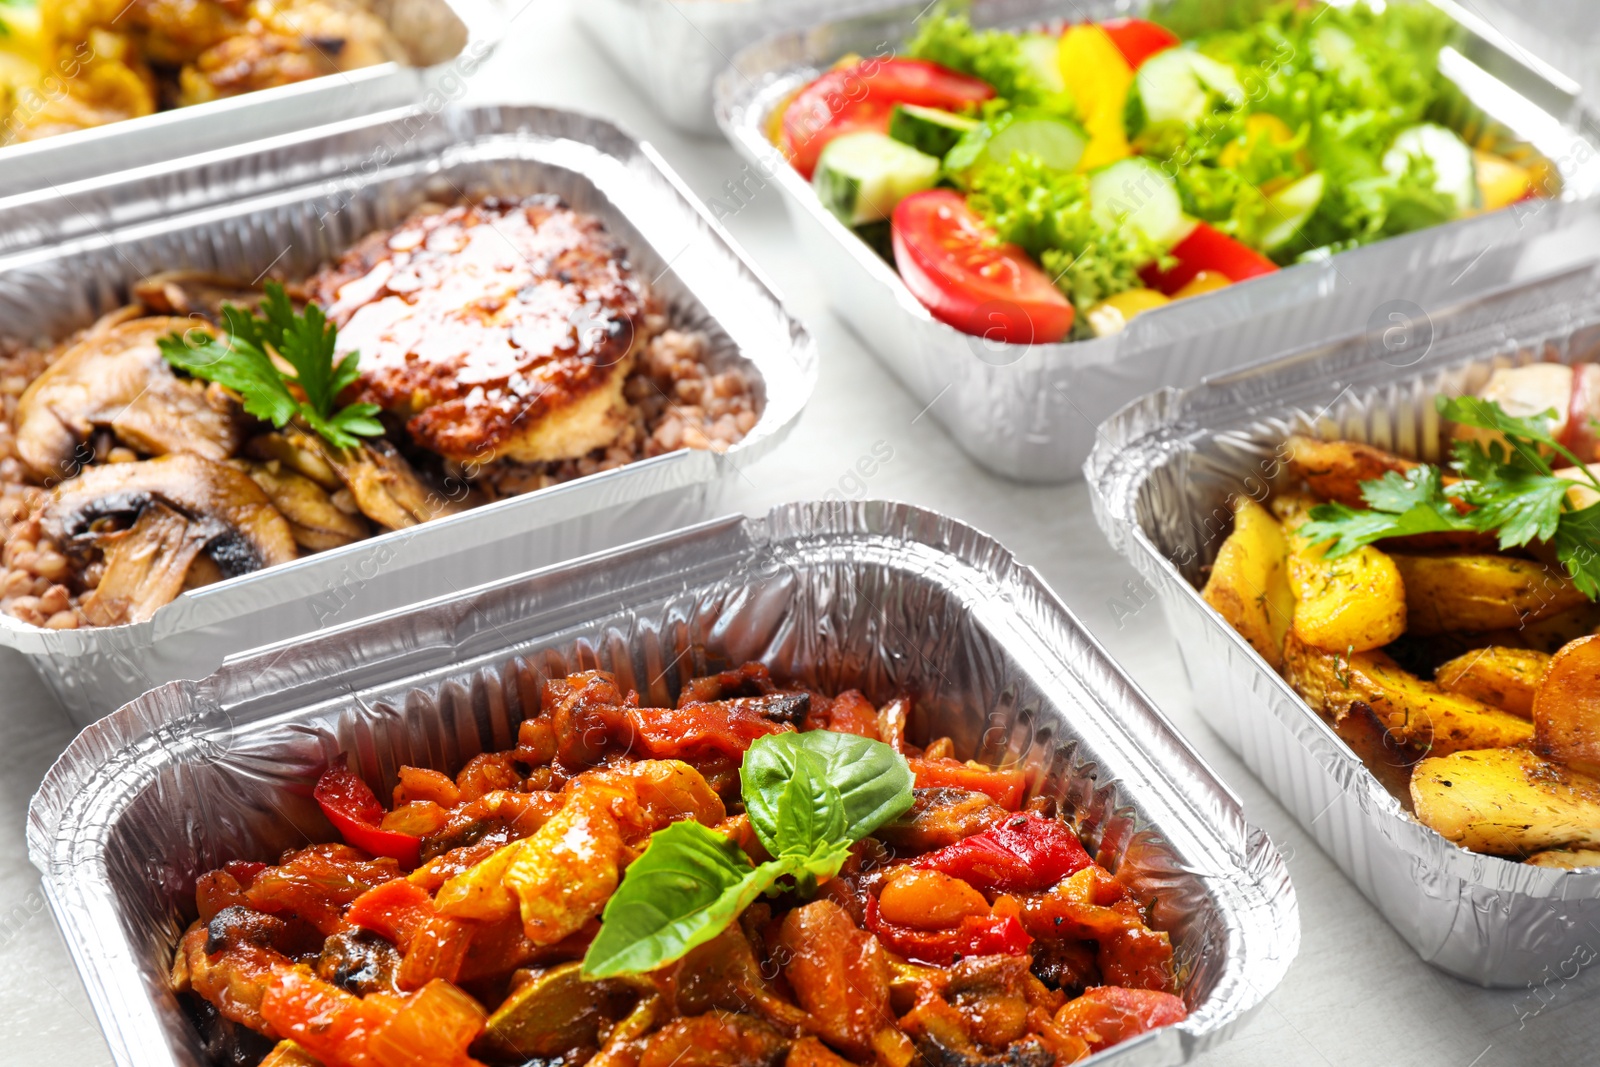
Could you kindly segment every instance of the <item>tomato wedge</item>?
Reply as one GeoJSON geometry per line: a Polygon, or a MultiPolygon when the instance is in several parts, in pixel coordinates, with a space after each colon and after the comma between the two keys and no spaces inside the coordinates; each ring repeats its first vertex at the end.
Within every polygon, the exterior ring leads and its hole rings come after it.
{"type": "Polygon", "coordinates": [[[420,837],[382,829],[379,823],[385,812],[372,790],[361,777],[347,767],[347,755],[341,753],[320,776],[313,794],[322,811],[347,843],[372,855],[391,857],[407,868],[416,867],[420,854],[420,837]]]}
{"type": "Polygon", "coordinates": [[[793,167],[809,181],[821,152],[828,142],[844,134],[871,130],[885,133],[894,104],[907,104],[956,111],[971,108],[995,96],[995,90],[987,83],[924,60],[868,58],[853,65],[828,71],[800,91],[784,109],[781,125],[781,148],[793,167]]]}
{"type": "Polygon", "coordinates": [[[1170,255],[1178,261],[1170,270],[1160,271],[1151,266],[1141,271],[1141,276],[1150,287],[1168,295],[1175,294],[1191,282],[1203,271],[1216,272],[1235,282],[1277,271],[1278,267],[1268,258],[1202,222],[1170,250],[1170,255]]]}
{"type": "Polygon", "coordinates": [[[1000,243],[994,231],[954,191],[935,188],[903,199],[893,213],[891,232],[896,263],[904,283],[935,318],[963,332],[991,340],[1017,344],[1058,342],[1071,329],[1075,308],[1018,246],[1000,243]]]}
{"type": "Polygon", "coordinates": [[[1163,27],[1145,20],[1136,18],[1116,18],[1099,23],[1133,69],[1137,70],[1142,63],[1152,55],[1178,45],[1180,41],[1172,32],[1163,27]]]}

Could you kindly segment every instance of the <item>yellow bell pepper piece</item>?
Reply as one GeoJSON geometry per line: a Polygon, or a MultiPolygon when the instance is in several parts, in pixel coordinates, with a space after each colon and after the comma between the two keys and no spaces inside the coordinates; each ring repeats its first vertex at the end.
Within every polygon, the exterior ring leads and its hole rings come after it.
{"type": "Polygon", "coordinates": [[[1225,287],[1232,284],[1231,280],[1225,275],[1218,271],[1201,270],[1185,285],[1172,295],[1171,299],[1175,300],[1198,295],[1225,287]]]}
{"type": "Polygon", "coordinates": [[[1483,211],[1492,211],[1507,206],[1523,198],[1532,188],[1532,177],[1529,170],[1499,156],[1479,150],[1474,150],[1476,180],[1483,211]]]}
{"type": "Polygon", "coordinates": [[[1087,171],[1132,155],[1123,121],[1128,90],[1133,82],[1134,72],[1104,29],[1094,23],[1070,26],[1061,37],[1058,47],[1058,64],[1066,87],[1077,103],[1090,140],[1077,169],[1087,171]]]}
{"type": "Polygon", "coordinates": [[[1128,321],[1141,312],[1170,303],[1170,299],[1157,291],[1146,288],[1135,288],[1108,297],[1089,310],[1086,317],[1096,336],[1105,336],[1119,332],[1126,327],[1128,321]]]}

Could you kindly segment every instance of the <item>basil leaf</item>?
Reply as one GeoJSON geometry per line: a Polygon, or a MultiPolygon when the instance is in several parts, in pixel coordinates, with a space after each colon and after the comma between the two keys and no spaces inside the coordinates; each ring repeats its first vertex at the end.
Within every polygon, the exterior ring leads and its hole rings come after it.
{"type": "Polygon", "coordinates": [[[799,831],[780,827],[785,818],[797,818],[794,807],[780,804],[803,761],[810,764],[805,773],[814,775],[816,766],[839,797],[843,812],[842,839],[846,844],[861,839],[911,807],[913,778],[904,758],[883,742],[845,733],[815,730],[771,735],[757,739],[747,751],[741,769],[742,791],[752,828],[767,850],[775,856],[785,854],[784,844],[799,840],[799,831]]]}
{"type": "Polygon", "coordinates": [[[826,765],[811,751],[802,749],[795,752],[793,772],[777,798],[776,808],[775,849],[769,847],[768,851],[777,856],[808,856],[844,839],[845,809],[840,792],[828,781],[826,765]]]}
{"type": "Polygon", "coordinates": [[[582,972],[587,979],[650,971],[682,957],[692,949],[714,938],[763,892],[793,870],[793,864],[774,862],[754,867],[739,846],[691,819],[673,824],[655,833],[644,853],[629,866],[624,878],[603,909],[601,930],[584,956],[582,972]]]}

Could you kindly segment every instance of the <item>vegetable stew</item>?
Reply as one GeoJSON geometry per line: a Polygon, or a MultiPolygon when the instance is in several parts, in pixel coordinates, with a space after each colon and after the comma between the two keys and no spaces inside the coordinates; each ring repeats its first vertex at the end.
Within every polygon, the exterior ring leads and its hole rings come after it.
{"type": "Polygon", "coordinates": [[[853,689],[833,696],[778,685],[759,663],[689,681],[673,707],[645,708],[602,670],[547,681],[538,713],[521,724],[515,749],[476,756],[453,777],[425,767],[402,767],[388,806],[340,758],[324,770],[314,795],[341,840],[293,849],[272,863],[240,858],[202,876],[195,887],[198,918],[180,940],[171,977],[217,1062],[278,1067],[557,1062],[624,1067],[886,1064],[1063,1064],[1186,1016],[1168,935],[1151,927],[1146,907],[1088,853],[1064,812],[1028,794],[1023,771],[955,760],[949,738],[919,748],[905,739],[913,704],[902,696],[878,708],[853,689]]]}

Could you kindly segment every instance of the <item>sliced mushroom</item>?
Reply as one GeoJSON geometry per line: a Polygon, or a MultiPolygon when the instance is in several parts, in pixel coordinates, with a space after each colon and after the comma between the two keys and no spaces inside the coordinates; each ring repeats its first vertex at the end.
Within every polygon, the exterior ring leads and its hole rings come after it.
{"type": "Polygon", "coordinates": [[[196,328],[192,319],[161,317],[132,319],[92,333],[72,346],[28,387],[18,402],[16,444],[19,456],[36,477],[47,482],[73,476],[88,457],[87,440],[97,427],[108,427],[123,442],[138,451],[155,456],[187,451],[212,459],[225,459],[237,449],[241,440],[240,417],[234,404],[220,391],[198,381],[178,378],[161,355],[156,342],[169,334],[196,328]]]}
{"type": "Polygon", "coordinates": [[[284,467],[313,481],[330,492],[344,488],[344,482],[324,455],[325,448],[313,435],[291,428],[283,432],[271,432],[251,438],[245,449],[250,456],[265,461],[276,461],[284,467]]]}
{"type": "Polygon", "coordinates": [[[250,441],[250,453],[265,458],[275,458],[293,470],[329,488],[343,486],[349,490],[361,512],[378,525],[387,529],[401,529],[466,510],[466,503],[430,488],[406,459],[387,441],[380,438],[368,439],[352,449],[334,448],[312,433],[292,425],[280,433],[263,435],[250,441]]]}
{"type": "Polygon", "coordinates": [[[237,283],[231,279],[204,271],[179,270],[154,274],[133,286],[133,296],[144,307],[157,314],[186,316],[197,313],[214,320],[220,319],[221,304],[231,303],[244,308],[254,307],[265,297],[261,287],[237,283]]]}
{"type": "Polygon", "coordinates": [[[245,472],[267,495],[273,504],[289,523],[296,543],[305,550],[320,551],[359,541],[370,535],[368,524],[358,515],[351,515],[340,509],[324,488],[311,479],[272,461],[266,463],[237,460],[233,464],[245,472]]]}
{"type": "Polygon", "coordinates": [[[94,625],[105,626],[148,619],[163,605],[172,601],[183,589],[190,566],[207,546],[205,534],[180,513],[158,502],[144,508],[130,529],[116,532],[104,538],[105,569],[99,586],[82,600],[81,609],[86,619],[94,625]]]}
{"type": "Polygon", "coordinates": [[[105,551],[106,573],[92,596],[84,599],[85,615],[98,626],[143,620],[181,591],[192,564],[204,553],[224,578],[294,559],[297,554],[291,527],[252,479],[231,467],[194,454],[179,453],[152,460],[90,467],[77,477],[60,484],[52,492],[41,515],[43,527],[57,542],[80,555],[96,547],[105,551]]]}

